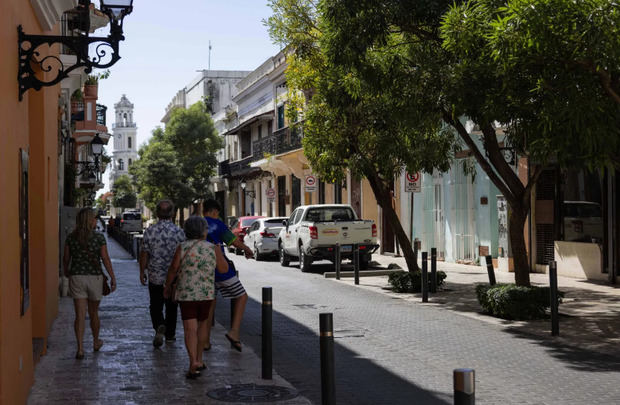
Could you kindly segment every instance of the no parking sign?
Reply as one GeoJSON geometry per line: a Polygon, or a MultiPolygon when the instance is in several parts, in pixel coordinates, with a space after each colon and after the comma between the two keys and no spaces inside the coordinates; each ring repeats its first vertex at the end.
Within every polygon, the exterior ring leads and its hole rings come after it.
{"type": "Polygon", "coordinates": [[[305,178],[305,191],[308,192],[312,192],[316,191],[317,178],[313,175],[306,175],[305,178]]]}
{"type": "Polygon", "coordinates": [[[421,192],[421,173],[419,172],[412,173],[406,172],[405,191],[406,192],[412,192],[416,193],[421,192]]]}

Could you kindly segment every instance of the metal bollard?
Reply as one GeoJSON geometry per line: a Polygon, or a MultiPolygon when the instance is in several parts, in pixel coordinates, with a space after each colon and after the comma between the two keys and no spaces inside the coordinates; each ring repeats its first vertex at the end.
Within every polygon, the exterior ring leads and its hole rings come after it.
{"type": "Polygon", "coordinates": [[[552,261],[549,263],[550,293],[551,325],[552,332],[552,336],[559,336],[559,317],[558,298],[557,275],[557,265],[556,261],[552,261]]]}
{"type": "Polygon", "coordinates": [[[475,405],[475,369],[463,368],[461,369],[455,369],[453,373],[454,401],[454,405],[475,405]]]}
{"type": "Polygon", "coordinates": [[[487,270],[489,279],[489,283],[491,286],[496,285],[496,281],[493,264],[492,261],[492,256],[488,254],[485,258],[487,266],[487,270]]]}
{"type": "Polygon", "coordinates": [[[422,300],[423,303],[428,302],[428,252],[422,252],[422,267],[421,280],[422,300]]]}
{"type": "Polygon", "coordinates": [[[431,283],[430,292],[432,293],[436,293],[437,291],[437,249],[433,247],[432,249],[431,247],[431,283]]]}
{"type": "Polygon", "coordinates": [[[341,260],[340,244],[339,246],[338,242],[335,247],[334,254],[334,260],[336,276],[336,280],[340,280],[341,260]]]}
{"type": "Polygon", "coordinates": [[[262,379],[272,379],[272,310],[272,287],[262,287],[262,343],[261,347],[262,367],[262,379]]]}
{"type": "Polygon", "coordinates": [[[353,248],[353,253],[354,275],[354,283],[355,285],[359,285],[359,274],[360,266],[359,249],[359,245],[354,243],[353,248]]]}
{"type": "Polygon", "coordinates": [[[334,349],[333,324],[333,318],[332,313],[320,313],[320,351],[321,373],[321,393],[322,405],[336,405],[335,382],[334,349]]]}

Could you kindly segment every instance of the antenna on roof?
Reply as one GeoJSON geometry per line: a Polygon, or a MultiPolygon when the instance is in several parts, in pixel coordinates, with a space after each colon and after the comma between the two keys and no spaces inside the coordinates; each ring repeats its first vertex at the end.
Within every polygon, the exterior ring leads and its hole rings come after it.
{"type": "Polygon", "coordinates": [[[209,39],[209,48],[208,65],[208,70],[210,71],[211,52],[212,46],[211,47],[211,42],[209,39]]]}

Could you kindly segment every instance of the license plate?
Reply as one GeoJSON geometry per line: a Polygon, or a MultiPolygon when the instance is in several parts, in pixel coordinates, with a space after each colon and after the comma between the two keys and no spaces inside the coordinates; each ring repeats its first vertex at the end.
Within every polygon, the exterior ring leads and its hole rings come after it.
{"type": "Polygon", "coordinates": [[[341,252],[352,252],[352,245],[344,245],[340,247],[341,252]]]}

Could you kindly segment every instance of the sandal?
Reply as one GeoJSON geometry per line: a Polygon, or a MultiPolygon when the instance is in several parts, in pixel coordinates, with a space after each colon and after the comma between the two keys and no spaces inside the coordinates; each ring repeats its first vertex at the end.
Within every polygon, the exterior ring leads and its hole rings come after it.
{"type": "Polygon", "coordinates": [[[211,350],[212,346],[210,343],[209,345],[204,348],[204,351],[208,351],[211,350]]]}
{"type": "Polygon", "coordinates": [[[206,369],[207,368],[206,364],[203,363],[202,365],[196,368],[197,371],[201,371],[206,369]]]}
{"type": "Polygon", "coordinates": [[[93,343],[93,350],[96,352],[100,350],[103,345],[103,340],[99,339],[97,341],[93,343]]]}
{"type": "Polygon", "coordinates": [[[195,379],[200,376],[200,372],[198,371],[194,371],[193,373],[190,369],[185,375],[186,378],[189,379],[195,379]]]}
{"type": "Polygon", "coordinates": [[[75,356],[76,359],[80,360],[84,358],[84,353],[78,351],[75,356]]]}
{"type": "Polygon", "coordinates": [[[231,348],[232,348],[240,352],[242,352],[242,346],[240,341],[232,339],[228,334],[224,334],[227,339],[231,344],[231,348]]]}

